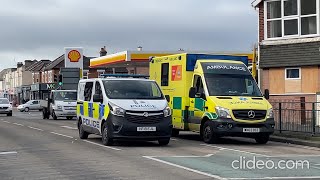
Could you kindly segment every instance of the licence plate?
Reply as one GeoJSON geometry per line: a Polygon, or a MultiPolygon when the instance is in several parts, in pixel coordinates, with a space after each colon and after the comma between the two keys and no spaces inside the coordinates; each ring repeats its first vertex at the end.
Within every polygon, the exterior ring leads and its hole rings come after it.
{"type": "Polygon", "coordinates": [[[243,128],[243,132],[246,133],[259,133],[260,132],[260,128],[243,128]]]}
{"type": "Polygon", "coordinates": [[[139,132],[152,131],[156,131],[156,127],[137,127],[137,131],[139,132]]]}

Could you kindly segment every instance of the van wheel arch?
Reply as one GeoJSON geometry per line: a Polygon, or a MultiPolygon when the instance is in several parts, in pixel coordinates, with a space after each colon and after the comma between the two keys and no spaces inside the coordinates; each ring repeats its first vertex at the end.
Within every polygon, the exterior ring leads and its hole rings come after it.
{"type": "Polygon", "coordinates": [[[77,126],[78,124],[78,129],[80,129],[80,125],[82,124],[82,118],[80,116],[78,119],[78,123],[77,126]]]}
{"type": "Polygon", "coordinates": [[[104,118],[101,122],[101,124],[100,131],[102,135],[103,130],[103,126],[105,122],[106,124],[106,120],[104,118]]]}

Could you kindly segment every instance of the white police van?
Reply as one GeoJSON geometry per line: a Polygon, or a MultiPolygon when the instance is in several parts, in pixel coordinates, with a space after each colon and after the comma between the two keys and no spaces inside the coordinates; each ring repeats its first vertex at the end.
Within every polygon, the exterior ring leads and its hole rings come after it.
{"type": "Polygon", "coordinates": [[[138,75],[105,75],[105,78],[91,79],[84,79],[79,81],[78,89],[77,112],[79,135],[81,139],[87,139],[89,134],[97,134],[102,136],[102,141],[104,145],[112,145],[115,140],[125,139],[144,140],[152,141],[157,140],[160,145],[167,145],[170,140],[172,128],[171,111],[166,100],[159,87],[155,81],[146,79],[146,76],[138,75]]]}

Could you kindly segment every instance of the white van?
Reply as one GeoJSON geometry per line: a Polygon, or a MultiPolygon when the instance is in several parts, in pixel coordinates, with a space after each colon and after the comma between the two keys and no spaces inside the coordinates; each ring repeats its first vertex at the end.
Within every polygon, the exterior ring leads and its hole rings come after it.
{"type": "Polygon", "coordinates": [[[79,81],[78,89],[77,112],[79,135],[81,139],[87,139],[89,134],[97,134],[102,136],[102,143],[105,145],[112,145],[115,140],[125,139],[144,140],[152,141],[157,140],[160,145],[167,145],[170,140],[172,128],[171,110],[157,83],[152,80],[137,78],[124,78],[110,77],[112,78],[84,79],[79,81]]]}

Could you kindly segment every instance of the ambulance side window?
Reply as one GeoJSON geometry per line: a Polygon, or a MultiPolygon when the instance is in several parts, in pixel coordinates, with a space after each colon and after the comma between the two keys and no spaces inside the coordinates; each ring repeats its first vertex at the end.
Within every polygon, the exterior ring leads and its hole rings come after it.
{"type": "Polygon", "coordinates": [[[92,93],[93,86],[93,82],[87,82],[85,86],[84,93],[85,101],[91,101],[92,93]]]}
{"type": "Polygon", "coordinates": [[[98,94],[102,99],[102,93],[101,86],[99,81],[96,81],[95,86],[95,94],[98,94]]]}
{"type": "Polygon", "coordinates": [[[169,84],[169,63],[163,63],[161,66],[161,86],[168,86],[169,84]]]}
{"type": "Polygon", "coordinates": [[[196,89],[196,93],[204,93],[203,85],[202,81],[201,76],[197,75],[194,76],[194,80],[193,87],[197,88],[196,89]]]}

